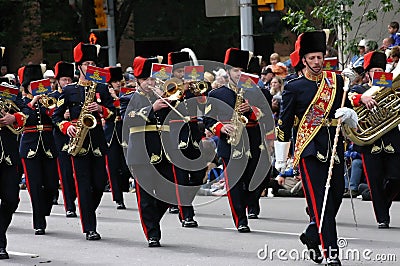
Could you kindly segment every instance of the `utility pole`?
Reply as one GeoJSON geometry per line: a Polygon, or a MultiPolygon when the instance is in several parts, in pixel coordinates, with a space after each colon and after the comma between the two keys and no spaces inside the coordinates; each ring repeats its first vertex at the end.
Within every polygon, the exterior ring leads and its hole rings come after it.
{"type": "Polygon", "coordinates": [[[107,28],[108,49],[109,65],[111,66],[115,66],[117,62],[116,53],[115,29],[115,25],[114,20],[115,22],[114,2],[113,0],[107,0],[107,5],[108,9],[107,16],[108,30],[107,28]]]}
{"type": "Polygon", "coordinates": [[[241,38],[241,48],[242,50],[246,50],[254,52],[253,30],[252,9],[252,0],[240,0],[239,9],[240,7],[240,16],[241,38]]]}

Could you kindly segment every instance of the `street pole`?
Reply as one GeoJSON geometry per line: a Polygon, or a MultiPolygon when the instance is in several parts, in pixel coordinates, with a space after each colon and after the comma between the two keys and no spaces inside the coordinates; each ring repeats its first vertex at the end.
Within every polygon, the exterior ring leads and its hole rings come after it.
{"type": "Polygon", "coordinates": [[[240,0],[240,15],[241,37],[241,48],[242,50],[246,50],[254,52],[253,30],[252,8],[252,0],[240,0]]]}
{"type": "Polygon", "coordinates": [[[107,33],[108,45],[108,49],[109,65],[111,66],[115,66],[117,62],[116,53],[115,31],[114,14],[114,1],[112,0],[106,0],[109,2],[107,3],[108,9],[107,18],[108,28],[107,33]]]}

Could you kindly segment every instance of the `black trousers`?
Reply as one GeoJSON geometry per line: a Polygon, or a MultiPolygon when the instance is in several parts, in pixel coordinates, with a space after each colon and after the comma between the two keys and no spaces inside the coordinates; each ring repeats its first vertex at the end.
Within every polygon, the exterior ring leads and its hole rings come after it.
{"type": "Polygon", "coordinates": [[[112,142],[109,148],[109,152],[107,157],[108,159],[108,164],[110,175],[110,179],[109,181],[114,202],[119,202],[123,201],[123,192],[128,192],[129,188],[129,179],[131,176],[129,169],[126,164],[123,150],[116,138],[113,138],[112,142]]]}
{"type": "Polygon", "coordinates": [[[339,249],[337,243],[336,216],[340,207],[344,190],[344,172],[343,157],[341,160],[340,164],[335,164],[333,168],[332,176],[328,193],[321,234],[318,234],[318,229],[320,224],[322,208],[326,187],[325,187],[328,174],[329,160],[326,162],[322,162],[313,156],[300,159],[300,168],[303,185],[305,193],[311,221],[304,233],[311,239],[317,243],[321,243],[325,257],[332,257],[338,255],[339,249]]]}
{"type": "Polygon", "coordinates": [[[257,189],[250,190],[250,183],[258,163],[259,154],[252,153],[252,157],[246,162],[245,154],[241,159],[233,159],[223,158],[225,180],[227,193],[228,198],[235,226],[238,227],[241,225],[248,225],[248,221],[246,211],[250,204],[253,206],[257,204],[257,189]]]}
{"type": "Polygon", "coordinates": [[[0,201],[1,199],[0,208],[0,248],[6,248],[7,245],[6,232],[11,222],[13,213],[15,212],[18,206],[19,202],[19,187],[20,177],[18,174],[17,165],[7,165],[4,159],[0,164],[0,201]]]}
{"type": "Polygon", "coordinates": [[[201,185],[205,176],[206,170],[207,169],[203,169],[195,171],[191,171],[182,169],[173,165],[174,180],[176,187],[176,192],[177,202],[179,209],[179,216],[181,220],[188,218],[193,218],[195,214],[192,204],[200,185],[201,185]]]}
{"type": "Polygon", "coordinates": [[[78,200],[80,214],[80,218],[82,225],[82,229],[84,233],[91,231],[96,231],[97,226],[96,215],[96,210],[100,203],[107,180],[107,174],[105,157],[96,157],[90,151],[87,155],[71,157],[72,161],[75,183],[78,200]]]}
{"type": "Polygon", "coordinates": [[[382,152],[378,154],[363,153],[362,157],[364,172],[366,176],[371,195],[374,210],[377,222],[379,223],[390,222],[390,216],[389,211],[392,201],[400,191],[400,153],[388,153],[382,152]]]}
{"type": "Polygon", "coordinates": [[[44,153],[39,150],[38,154],[33,158],[23,158],[22,161],[23,166],[28,190],[30,195],[33,213],[33,229],[46,229],[46,221],[45,216],[49,216],[52,208],[54,195],[56,195],[58,188],[59,181],[58,175],[57,162],[57,158],[47,158],[44,153]]]}
{"type": "Polygon", "coordinates": [[[76,204],[75,206],[76,194],[75,185],[73,176],[72,165],[71,161],[70,156],[67,152],[61,151],[58,156],[59,170],[60,174],[60,178],[64,201],[64,207],[66,211],[76,211],[76,204]]]}
{"type": "Polygon", "coordinates": [[[154,237],[160,239],[161,239],[160,221],[166,211],[172,202],[176,201],[176,197],[173,180],[172,165],[164,158],[160,163],[153,165],[148,165],[138,164],[132,165],[136,183],[136,193],[139,212],[144,233],[147,239],[154,237]],[[170,202],[166,201],[170,198],[170,202]]]}

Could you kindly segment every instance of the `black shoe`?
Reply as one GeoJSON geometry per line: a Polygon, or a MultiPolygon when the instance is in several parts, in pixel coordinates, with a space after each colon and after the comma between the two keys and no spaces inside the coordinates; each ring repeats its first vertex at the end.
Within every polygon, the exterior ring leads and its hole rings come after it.
{"type": "Polygon", "coordinates": [[[249,213],[248,215],[248,219],[258,219],[258,215],[253,213],[249,213]]]}
{"type": "Polygon", "coordinates": [[[198,227],[198,223],[192,218],[187,218],[184,220],[182,220],[182,227],[198,227]]]}
{"type": "Polygon", "coordinates": [[[161,245],[159,239],[154,237],[150,237],[152,238],[149,238],[148,243],[148,247],[161,247],[161,245]]]}
{"type": "Polygon", "coordinates": [[[58,197],[54,197],[56,198],[53,198],[52,203],[54,205],[58,205],[58,197]]]}
{"type": "Polygon", "coordinates": [[[9,256],[5,248],[0,248],[0,259],[9,259],[9,256]]]}
{"type": "Polygon", "coordinates": [[[250,232],[250,230],[249,226],[245,225],[239,225],[237,229],[238,231],[238,232],[242,233],[246,233],[250,232]]]}
{"type": "Polygon", "coordinates": [[[310,251],[309,254],[310,257],[314,262],[319,264],[322,263],[323,258],[321,252],[319,248],[319,245],[312,240],[303,233],[300,236],[300,241],[305,245],[306,245],[308,250],[310,251]]]}
{"type": "Polygon", "coordinates": [[[169,209],[169,213],[174,214],[180,213],[179,212],[179,211],[178,207],[174,206],[171,206],[169,209]]]}
{"type": "Polygon", "coordinates": [[[86,240],[100,240],[101,238],[100,234],[95,231],[90,231],[86,233],[86,240]]]}
{"type": "Polygon", "coordinates": [[[77,215],[75,211],[67,211],[66,213],[66,217],[71,218],[77,217],[77,215]]]}
{"type": "Polygon", "coordinates": [[[333,266],[341,266],[341,263],[339,259],[337,258],[327,258],[326,263],[326,265],[333,266]]]}
{"type": "Polygon", "coordinates": [[[117,209],[126,209],[126,207],[123,202],[117,202],[117,209]]]}
{"type": "Polygon", "coordinates": [[[343,194],[343,198],[348,198],[353,197],[351,198],[356,198],[359,194],[357,190],[349,190],[343,194]]]}
{"type": "Polygon", "coordinates": [[[35,229],[35,235],[45,235],[45,229],[35,229]]]}
{"type": "Polygon", "coordinates": [[[389,227],[389,223],[387,222],[381,222],[383,223],[379,223],[378,226],[379,229],[388,229],[389,227]]]}

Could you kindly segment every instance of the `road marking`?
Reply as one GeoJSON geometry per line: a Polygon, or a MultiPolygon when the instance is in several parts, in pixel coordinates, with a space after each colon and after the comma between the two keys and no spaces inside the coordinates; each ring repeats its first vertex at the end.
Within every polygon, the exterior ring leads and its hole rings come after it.
{"type": "MultiPolygon", "coordinates": [[[[252,232],[256,232],[272,234],[287,235],[295,236],[299,236],[299,233],[286,232],[278,231],[259,230],[255,230],[251,229],[252,232]]],[[[338,238],[343,238],[353,240],[358,240],[359,238],[346,237],[342,237],[338,236],[338,238]]],[[[224,229],[231,230],[238,230],[235,228],[226,228],[224,229]]]]}
{"type": "Polygon", "coordinates": [[[20,252],[12,251],[7,251],[10,255],[21,256],[28,256],[34,258],[39,257],[39,255],[37,254],[33,254],[20,252]]]}
{"type": "MultiPolygon", "coordinates": [[[[16,213],[19,213],[32,214],[32,211],[16,211],[16,213]]],[[[52,211],[51,216],[65,216],[65,214],[53,213],[52,211]]]]}

